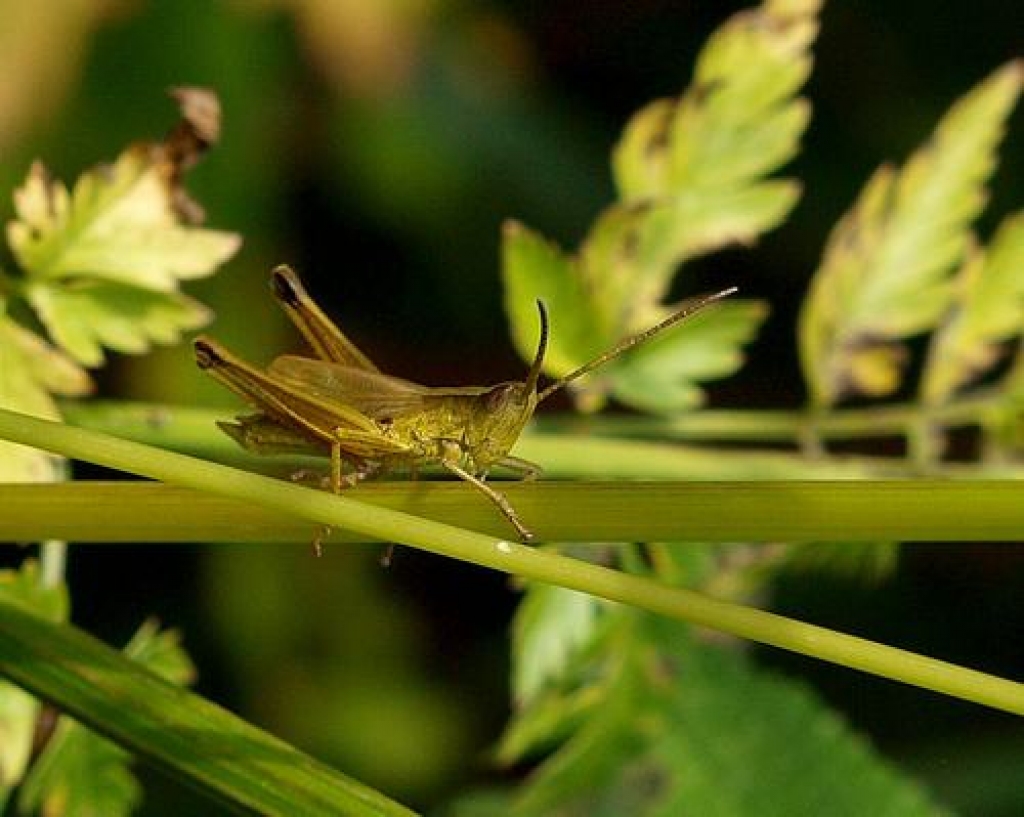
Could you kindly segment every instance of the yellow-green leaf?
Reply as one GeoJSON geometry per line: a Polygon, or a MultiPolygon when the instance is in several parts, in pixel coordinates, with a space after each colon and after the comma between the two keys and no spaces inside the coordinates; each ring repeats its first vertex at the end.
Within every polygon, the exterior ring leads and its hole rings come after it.
{"type": "Polygon", "coordinates": [[[899,172],[884,166],[872,177],[849,213],[840,221],[830,237],[800,316],[800,355],[813,403],[827,407],[849,392],[880,394],[891,392],[899,384],[899,353],[882,354],[882,347],[897,349],[902,339],[933,328],[945,314],[953,295],[951,275],[961,262],[968,246],[970,225],[985,204],[987,183],[994,166],[996,149],[1024,79],[1024,64],[1014,62],[1000,69],[954,105],[942,119],[928,143],[916,152],[899,172]]]}
{"type": "Polygon", "coordinates": [[[163,292],[173,292],[179,280],[207,276],[235,253],[240,243],[239,236],[230,233],[185,226],[175,208],[175,190],[168,182],[166,168],[151,151],[136,147],[128,149],[113,165],[83,174],[70,192],[61,182],[51,179],[40,162],[34,163],[24,184],[16,191],[14,199],[17,219],[7,225],[8,240],[14,254],[30,280],[81,278],[114,281],[163,292]]]}
{"type": "Polygon", "coordinates": [[[713,306],[706,315],[699,315],[659,337],[637,348],[615,365],[611,375],[612,394],[622,402],[650,412],[668,414],[696,408],[704,402],[705,393],[698,383],[727,377],[737,371],[743,363],[742,347],[752,339],[769,312],[765,303],[756,301],[731,300],[713,306]]]}
{"type": "MultiPolygon", "coordinates": [[[[800,196],[797,181],[767,177],[796,154],[811,112],[806,101],[795,97],[811,71],[810,47],[817,33],[820,0],[771,0],[731,18],[717,30],[699,56],[692,84],[677,100],[656,100],[639,111],[627,125],[611,159],[620,199],[601,212],[575,254],[544,250],[534,236],[533,264],[524,260],[526,240],[519,234],[505,234],[506,305],[521,354],[533,355],[526,338],[535,338],[531,299],[555,292],[572,317],[563,342],[558,319],[553,315],[553,348],[548,373],[558,376],[586,363],[630,334],[647,328],[666,314],[664,301],[683,262],[733,244],[750,244],[783,221],[800,196]]],[[[707,343],[692,355],[636,352],[632,368],[625,360],[574,387],[582,407],[598,409],[608,393],[638,407],[676,410],[699,403],[701,393],[694,380],[731,373],[742,363],[740,345],[750,339],[759,323],[755,310],[734,310],[727,331],[699,333],[707,343]],[[672,361],[662,372],[655,372],[655,361],[672,361]]],[[[690,329],[675,331],[676,343],[699,336],[690,329]]]]}
{"type": "Polygon", "coordinates": [[[210,320],[210,312],[205,306],[178,292],[162,293],[117,283],[98,281],[69,287],[44,282],[29,285],[26,290],[28,299],[56,342],[78,361],[87,366],[98,366],[103,360],[103,346],[129,355],[147,352],[153,344],[172,344],[179,340],[183,332],[199,328],[210,320]]]}
{"type": "Polygon", "coordinates": [[[575,261],[552,242],[518,222],[510,221],[504,225],[502,247],[502,272],[505,285],[505,305],[510,321],[515,346],[524,359],[531,360],[536,352],[538,333],[538,313],[535,301],[541,299],[547,308],[551,323],[551,332],[546,358],[545,372],[555,377],[566,374],[577,365],[576,361],[589,352],[588,336],[591,331],[588,312],[579,306],[584,299],[575,261]]]}
{"type": "Polygon", "coordinates": [[[7,224],[7,240],[22,270],[22,290],[57,343],[83,364],[95,365],[103,361],[102,346],[135,353],[147,350],[151,344],[176,342],[182,330],[196,328],[206,320],[206,310],[180,294],[179,282],[208,275],[236,252],[241,240],[236,234],[199,228],[203,210],[187,196],[181,184],[184,173],[219,135],[219,103],[212,93],[199,89],[178,89],[173,94],[180,104],[182,119],[162,142],[130,145],[112,164],[85,172],[70,189],[50,176],[40,162],[33,163],[25,182],[14,194],[16,218],[7,224]]]}
{"type": "MultiPolygon", "coordinates": [[[[65,355],[48,344],[41,338],[3,315],[0,301],[0,406],[49,419],[56,419],[59,413],[50,393],[72,396],[82,395],[91,391],[92,385],[87,373],[65,355]]],[[[0,441],[0,482],[47,482],[62,479],[64,459],[42,451],[0,441]]]]}
{"type": "Polygon", "coordinates": [[[936,333],[922,379],[922,395],[927,403],[942,403],[957,390],[982,374],[998,359],[1001,345],[1024,332],[1024,210],[1003,221],[987,250],[972,251],[958,273],[955,283],[953,307],[936,333]]]}

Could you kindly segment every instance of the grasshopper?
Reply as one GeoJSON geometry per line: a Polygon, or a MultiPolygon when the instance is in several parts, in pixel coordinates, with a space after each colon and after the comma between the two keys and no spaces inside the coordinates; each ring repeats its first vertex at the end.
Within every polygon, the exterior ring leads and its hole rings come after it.
{"type": "Polygon", "coordinates": [[[531,480],[541,472],[541,466],[508,454],[539,404],[572,382],[736,290],[732,288],[690,300],[657,325],[625,339],[606,352],[538,391],[538,385],[548,340],[548,316],[542,300],[537,301],[541,331],[537,351],[525,379],[491,386],[429,387],[382,373],[342,332],[310,298],[295,271],[282,265],[272,272],[271,284],[276,299],[317,356],[279,355],[264,372],[241,360],[208,336],[195,339],[196,364],[257,409],[256,413],[237,417],[235,422],[218,422],[218,426],[244,448],[259,454],[308,453],[330,456],[330,488],[335,494],[382,469],[436,464],[475,487],[497,506],[525,542],[534,538],[506,497],[484,481],[491,467],[501,466],[531,480]],[[344,474],[343,463],[351,465],[350,473],[344,474]]]}

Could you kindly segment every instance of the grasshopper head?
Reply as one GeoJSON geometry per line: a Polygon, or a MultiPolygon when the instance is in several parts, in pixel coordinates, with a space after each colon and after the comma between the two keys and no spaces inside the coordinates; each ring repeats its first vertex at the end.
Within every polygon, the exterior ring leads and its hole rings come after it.
{"type": "Polygon", "coordinates": [[[471,458],[477,471],[482,472],[506,456],[519,437],[523,429],[532,416],[538,403],[537,386],[546,350],[548,335],[548,323],[546,310],[542,302],[537,300],[540,319],[541,332],[536,355],[525,380],[501,383],[482,393],[478,398],[469,449],[471,458]]]}
{"type": "Polygon", "coordinates": [[[469,430],[466,449],[475,471],[481,473],[506,456],[518,439],[523,429],[532,416],[537,404],[537,393],[524,382],[507,382],[496,385],[480,395],[476,404],[474,422],[469,430]]]}

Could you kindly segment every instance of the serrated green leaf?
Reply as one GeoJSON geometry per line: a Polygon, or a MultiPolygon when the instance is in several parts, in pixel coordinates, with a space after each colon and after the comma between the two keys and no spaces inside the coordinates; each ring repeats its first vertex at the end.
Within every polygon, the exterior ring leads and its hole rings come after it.
{"type": "Polygon", "coordinates": [[[518,608],[513,633],[514,645],[513,692],[518,706],[529,706],[544,687],[559,680],[580,649],[591,641],[604,604],[591,596],[551,585],[537,585],[531,587],[518,608]]]}
{"type": "Polygon", "coordinates": [[[509,811],[517,817],[584,814],[593,815],[750,817],[766,815],[891,815],[901,817],[946,814],[918,785],[902,776],[806,689],[782,678],[761,672],[733,651],[697,642],[679,625],[644,616],[631,618],[629,637],[604,643],[606,668],[613,668],[612,678],[602,678],[606,696],[587,722],[532,775],[509,811]]]}
{"type": "Polygon", "coordinates": [[[131,757],[124,750],[86,730],[68,718],[62,718],[50,738],[46,748],[34,764],[28,777],[18,793],[18,814],[23,815],[45,814],[49,817],[127,817],[142,800],[142,790],[129,769],[131,757]]]}
{"type": "Polygon", "coordinates": [[[922,378],[921,395],[926,402],[933,405],[944,402],[956,391],[982,374],[998,359],[1001,345],[1020,335],[1024,327],[1024,211],[1002,221],[987,251],[976,250],[970,253],[956,277],[953,308],[935,334],[922,378]]]}
{"type": "Polygon", "coordinates": [[[646,107],[628,124],[612,158],[616,181],[623,199],[651,198],[697,190],[714,191],[748,185],[794,156],[809,114],[805,102],[791,99],[807,79],[812,65],[808,50],[817,33],[818,0],[794,3],[766,3],[758,8],[734,15],[710,37],[699,57],[693,83],[678,101],[660,100],[646,107]]]}
{"type": "MultiPolygon", "coordinates": [[[[606,651],[599,662],[600,669],[587,685],[601,687],[600,701],[587,709],[588,717],[580,722],[578,728],[533,774],[527,784],[521,787],[511,812],[518,817],[528,817],[561,813],[561,807],[570,803],[581,814],[600,814],[602,782],[610,780],[643,749],[643,741],[636,728],[638,717],[643,718],[645,693],[630,614],[618,615],[617,625],[602,642],[606,651]],[[608,647],[617,648],[613,654],[608,647]]],[[[635,815],[639,812],[627,809],[618,813],[635,815]]]]}
{"type": "Polygon", "coordinates": [[[679,663],[679,685],[666,691],[669,705],[659,739],[652,742],[649,762],[658,770],[672,771],[646,814],[654,815],[695,814],[724,817],[829,815],[891,815],[895,817],[947,814],[917,784],[903,777],[807,690],[780,677],[755,670],[737,655],[707,647],[687,650],[685,663],[679,663]]]}
{"type": "MultiPolygon", "coordinates": [[[[533,322],[527,323],[528,305],[538,292],[553,293],[573,318],[562,343],[556,321],[553,338],[557,346],[545,371],[557,378],[597,357],[623,338],[651,326],[682,263],[732,244],[748,244],[783,221],[798,199],[800,186],[792,180],[766,180],[767,176],[794,156],[811,114],[807,101],[793,98],[811,71],[809,49],[817,33],[820,0],[768,1],[755,9],[735,15],[715,33],[699,57],[693,83],[678,100],[658,100],[644,107],[627,125],[611,159],[620,200],[603,210],[575,254],[546,251],[540,239],[530,233],[531,261],[525,260],[527,240],[520,231],[505,234],[506,305],[521,354],[532,354],[533,322]]],[[[656,379],[616,365],[574,388],[581,407],[596,411],[610,392],[634,406],[675,410],[698,403],[700,391],[680,372],[692,373],[701,367],[679,368],[656,379]]],[[[738,345],[750,339],[753,321],[744,330],[719,334],[720,348],[699,353],[707,370],[722,374],[735,371],[742,359],[738,345]]]]}
{"type": "Polygon", "coordinates": [[[994,165],[994,155],[1007,119],[1020,91],[1024,69],[1019,62],[1001,68],[955,104],[942,119],[928,144],[916,152],[899,172],[883,166],[868,183],[850,212],[838,223],[829,240],[800,315],[800,355],[804,373],[814,404],[827,407],[851,391],[880,395],[893,390],[899,382],[901,356],[898,350],[902,339],[934,327],[947,311],[954,292],[950,278],[968,247],[970,223],[984,207],[986,185],[994,165]]]}
{"type": "MultiPolygon", "coordinates": [[[[90,731],[68,717],[62,717],[19,793],[18,806],[21,814],[43,813],[51,817],[119,817],[130,814],[141,800],[142,790],[130,771],[131,757],[125,750],[90,731]]],[[[154,622],[148,620],[139,629],[125,648],[126,655],[175,684],[189,683],[194,677],[194,668],[175,631],[160,631],[154,622]]]]}
{"type": "MultiPolygon", "coordinates": [[[[76,397],[92,390],[92,384],[86,372],[42,339],[5,316],[0,301],[0,406],[44,418],[55,419],[60,415],[50,393],[76,397]]],[[[47,482],[62,479],[64,471],[63,459],[38,450],[0,441],[0,480],[11,482],[47,482]]]]}
{"type": "Polygon", "coordinates": [[[97,366],[104,360],[104,346],[123,353],[138,354],[145,352],[154,344],[171,344],[179,340],[183,333],[200,327],[210,320],[210,312],[204,305],[182,294],[151,291],[118,283],[94,282],[65,286],[39,282],[26,287],[26,296],[56,342],[77,360],[86,366],[97,366]]]}
{"type": "Polygon", "coordinates": [[[161,630],[156,622],[151,619],[143,623],[126,646],[124,652],[130,658],[146,667],[161,677],[178,685],[189,685],[195,680],[196,672],[195,667],[181,643],[180,633],[175,630],[161,630]]]}
{"type": "Polygon", "coordinates": [[[152,342],[174,342],[182,330],[194,328],[205,320],[206,310],[179,293],[179,282],[208,275],[236,252],[241,240],[236,234],[199,228],[202,212],[181,187],[182,175],[219,134],[219,105],[214,95],[201,89],[177,89],[173,94],[180,104],[182,119],[163,142],[131,145],[112,163],[84,173],[71,189],[51,178],[40,161],[33,164],[23,185],[14,192],[16,218],[7,224],[7,240],[22,269],[20,286],[56,341],[81,362],[94,366],[102,361],[102,345],[126,352],[144,352],[152,342]]]}
{"type": "Polygon", "coordinates": [[[502,244],[502,273],[505,286],[505,307],[509,318],[515,346],[524,359],[531,360],[536,352],[538,328],[537,298],[545,302],[552,325],[544,370],[555,377],[568,373],[576,365],[575,361],[588,353],[590,347],[587,338],[590,327],[586,311],[579,308],[584,298],[580,280],[574,268],[576,262],[552,242],[518,222],[508,220],[503,227],[502,244]]]}
{"type": "Polygon", "coordinates": [[[613,369],[613,395],[623,402],[651,412],[670,413],[691,409],[703,403],[705,393],[696,383],[725,377],[735,372],[742,364],[741,347],[752,339],[768,313],[767,304],[755,301],[727,301],[718,305],[706,316],[700,315],[665,334],[639,347],[613,369]]]}
{"type": "Polygon", "coordinates": [[[79,278],[107,280],[163,292],[175,292],[178,281],[207,276],[237,251],[241,239],[234,234],[183,225],[177,212],[175,193],[157,153],[136,147],[126,150],[113,165],[82,174],[71,192],[59,181],[51,180],[40,162],[33,163],[25,183],[14,193],[16,219],[7,225],[8,241],[16,258],[31,281],[79,278]]]}
{"type": "Polygon", "coordinates": [[[773,180],[731,189],[683,193],[673,198],[671,232],[665,241],[676,264],[714,251],[730,244],[751,245],[759,235],[780,225],[800,197],[800,185],[793,181],[773,180]]]}

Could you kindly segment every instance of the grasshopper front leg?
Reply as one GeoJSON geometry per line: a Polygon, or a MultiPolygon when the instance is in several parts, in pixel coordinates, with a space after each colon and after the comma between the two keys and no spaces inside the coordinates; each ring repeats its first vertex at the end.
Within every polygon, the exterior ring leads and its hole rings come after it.
{"type": "Polygon", "coordinates": [[[474,486],[492,501],[513,526],[525,543],[534,540],[534,535],[524,524],[511,504],[505,496],[485,483],[482,479],[472,474],[450,459],[441,459],[441,465],[450,472],[474,486]]]}

